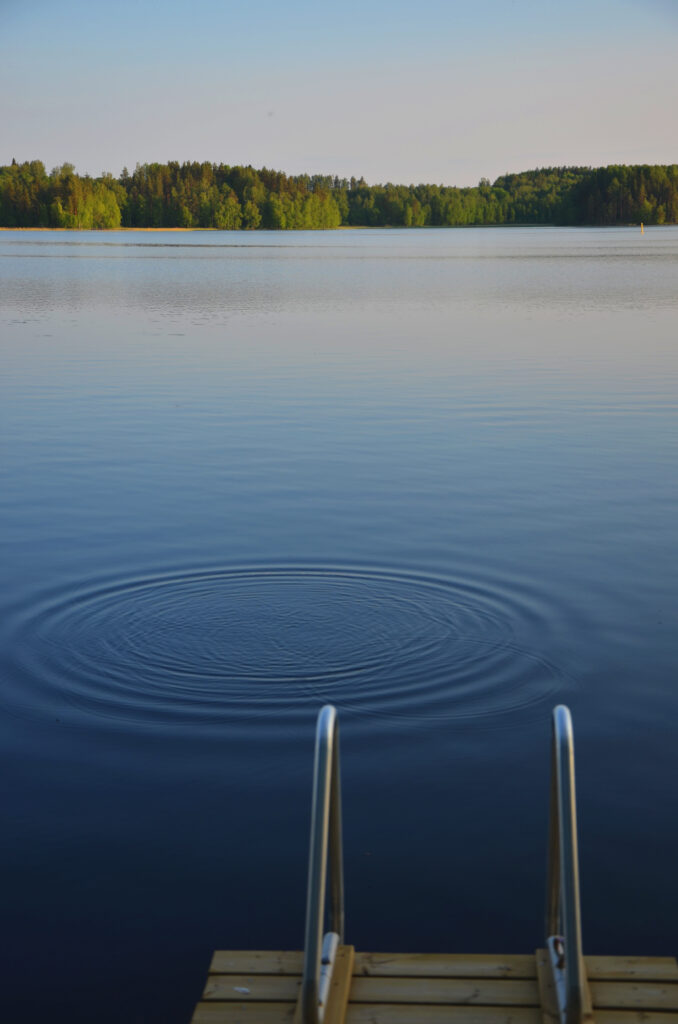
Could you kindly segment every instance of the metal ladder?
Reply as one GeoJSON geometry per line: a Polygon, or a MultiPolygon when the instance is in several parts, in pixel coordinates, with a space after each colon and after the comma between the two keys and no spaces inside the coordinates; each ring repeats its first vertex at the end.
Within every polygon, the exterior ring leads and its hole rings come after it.
{"type": "MultiPolygon", "coordinates": [[[[317,722],[312,799],[311,827],[301,1004],[303,1024],[322,1024],[337,950],[344,940],[344,889],[338,712],[332,705],[325,705],[320,711],[317,722]],[[323,936],[328,860],[330,878],[329,929],[323,936]]],[[[561,1024],[582,1024],[592,1014],[582,951],[574,764],[574,745],[571,715],[567,707],[559,704],[552,713],[550,818],[546,915],[546,942],[561,1024]]]]}
{"type": "Polygon", "coordinates": [[[344,888],[339,744],[339,730],[336,709],[329,704],[320,710],[317,722],[314,767],[304,955],[301,994],[302,1018],[303,1024],[322,1024],[328,997],[332,971],[338,946],[344,942],[344,888]],[[328,854],[330,870],[330,930],[323,936],[328,854]]]}
{"type": "Polygon", "coordinates": [[[582,948],[574,759],[574,741],[571,714],[566,706],[560,705],[553,709],[551,751],[551,793],[550,800],[548,874],[545,931],[552,975],[555,987],[561,1024],[581,1024],[592,1012],[585,972],[582,948]]]}

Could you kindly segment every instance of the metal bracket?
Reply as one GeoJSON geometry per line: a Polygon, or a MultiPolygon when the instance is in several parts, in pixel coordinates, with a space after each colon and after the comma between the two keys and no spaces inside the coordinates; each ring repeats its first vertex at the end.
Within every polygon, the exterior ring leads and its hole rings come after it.
{"type": "Polygon", "coordinates": [[[318,1000],[319,1004],[318,1015],[321,1022],[322,1022],[327,1004],[336,955],[339,944],[339,935],[335,932],[329,932],[324,935],[321,959],[321,967],[318,991],[318,1000]]]}
{"type": "Polygon", "coordinates": [[[565,942],[562,936],[555,935],[547,938],[546,943],[549,956],[549,963],[553,980],[557,1003],[559,1017],[562,1024],[567,1024],[567,983],[565,953],[565,942]]]}

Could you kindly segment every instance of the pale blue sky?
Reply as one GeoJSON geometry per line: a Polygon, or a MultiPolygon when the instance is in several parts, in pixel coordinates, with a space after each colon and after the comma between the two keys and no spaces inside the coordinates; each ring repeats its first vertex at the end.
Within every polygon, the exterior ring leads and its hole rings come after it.
{"type": "Polygon", "coordinates": [[[363,176],[369,181],[430,182],[464,185],[537,165],[678,162],[678,0],[573,0],[567,4],[518,0],[471,2],[352,0],[331,4],[297,0],[246,4],[220,0],[117,0],[116,4],[89,0],[0,0],[0,162],[41,158],[49,168],[67,160],[91,175],[154,160],[199,160],[273,167],[290,173],[313,172],[363,176]]]}

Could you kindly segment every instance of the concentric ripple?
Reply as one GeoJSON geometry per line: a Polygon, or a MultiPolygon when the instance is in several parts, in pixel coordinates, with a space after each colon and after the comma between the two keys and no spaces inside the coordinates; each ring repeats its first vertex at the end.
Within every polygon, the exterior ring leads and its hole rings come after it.
{"type": "Polygon", "coordinates": [[[416,718],[467,717],[496,714],[547,700],[563,676],[554,665],[517,644],[516,635],[539,628],[532,605],[496,586],[362,568],[284,566],[217,570],[120,580],[30,601],[6,623],[5,651],[9,653],[11,681],[4,694],[21,714],[103,716],[132,723],[223,721],[254,714],[276,715],[303,703],[326,701],[368,713],[416,718]]]}

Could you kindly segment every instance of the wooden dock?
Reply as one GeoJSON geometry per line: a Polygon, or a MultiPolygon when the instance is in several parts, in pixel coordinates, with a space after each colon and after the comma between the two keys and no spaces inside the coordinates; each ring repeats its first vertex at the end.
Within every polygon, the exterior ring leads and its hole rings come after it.
{"type": "MultiPolygon", "coordinates": [[[[323,1024],[536,1024],[558,1024],[559,1018],[545,949],[530,955],[466,955],[389,953],[355,953],[353,946],[339,946],[323,1024]]],[[[299,997],[303,960],[302,952],[216,951],[213,957],[204,993],[194,1013],[191,1024],[296,1024],[302,1019],[299,997]]],[[[674,958],[586,956],[584,960],[593,1009],[593,1024],[678,1024],[678,964],[674,958]]]]}
{"type": "Polygon", "coordinates": [[[557,705],[552,714],[551,801],[544,947],[526,955],[478,955],[402,953],[358,953],[344,941],[344,899],[338,728],[335,708],[328,704],[319,713],[316,736],[304,952],[216,951],[205,988],[191,1024],[536,1024],[678,1024],[678,964],[673,957],[624,957],[584,956],[582,947],[572,719],[567,706],[557,705]],[[330,929],[322,933],[325,915],[330,929]],[[328,859],[330,884],[326,887],[328,859]]]}

